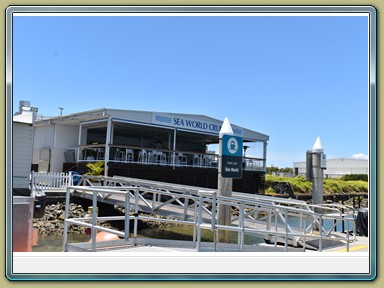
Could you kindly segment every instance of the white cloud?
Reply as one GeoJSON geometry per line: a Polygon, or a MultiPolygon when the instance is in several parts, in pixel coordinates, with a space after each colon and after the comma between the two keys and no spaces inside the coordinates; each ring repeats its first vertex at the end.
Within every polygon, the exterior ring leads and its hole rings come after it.
{"type": "Polygon", "coordinates": [[[354,153],[353,158],[358,159],[368,159],[368,155],[366,155],[362,153],[357,153],[359,154],[355,154],[354,153]]]}

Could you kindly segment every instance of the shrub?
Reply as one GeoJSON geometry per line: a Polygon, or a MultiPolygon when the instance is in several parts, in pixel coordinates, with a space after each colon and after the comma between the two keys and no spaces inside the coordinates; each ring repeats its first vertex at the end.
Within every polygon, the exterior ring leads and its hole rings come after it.
{"type": "MultiPolygon", "coordinates": [[[[364,193],[368,193],[368,182],[362,180],[354,181],[350,180],[348,181],[344,181],[340,179],[324,179],[324,184],[323,188],[324,190],[324,194],[341,194],[364,193]]],[[[265,182],[266,194],[275,194],[276,192],[273,188],[273,182],[289,182],[292,188],[294,194],[312,194],[312,182],[307,181],[303,176],[297,176],[293,178],[275,176],[271,175],[266,175],[265,182]]]]}
{"type": "Polygon", "coordinates": [[[88,163],[86,166],[88,169],[87,175],[98,176],[102,175],[102,174],[104,170],[104,162],[102,161],[97,161],[99,162],[92,163],[88,163]]]}
{"type": "Polygon", "coordinates": [[[345,181],[338,179],[325,179],[324,182],[324,194],[342,194],[363,193],[367,193],[368,191],[368,183],[364,181],[345,181]]]}
{"type": "Polygon", "coordinates": [[[340,179],[344,181],[356,181],[360,180],[363,181],[368,182],[368,175],[366,174],[349,174],[342,176],[340,179]]]}

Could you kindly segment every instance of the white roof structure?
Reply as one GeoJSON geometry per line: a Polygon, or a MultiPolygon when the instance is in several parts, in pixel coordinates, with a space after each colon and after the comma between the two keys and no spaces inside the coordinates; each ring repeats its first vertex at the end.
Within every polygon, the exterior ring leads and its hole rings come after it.
{"type": "MultiPolygon", "coordinates": [[[[169,113],[146,111],[128,110],[101,108],[101,109],[86,111],[62,116],[46,118],[36,120],[36,126],[51,124],[78,125],[81,123],[105,119],[110,119],[115,122],[129,123],[133,124],[170,129],[176,129],[180,131],[209,135],[218,137],[223,121],[203,115],[193,114],[169,113]]],[[[249,142],[268,141],[270,136],[235,125],[232,125],[234,135],[243,137],[243,140],[249,142]]]]}

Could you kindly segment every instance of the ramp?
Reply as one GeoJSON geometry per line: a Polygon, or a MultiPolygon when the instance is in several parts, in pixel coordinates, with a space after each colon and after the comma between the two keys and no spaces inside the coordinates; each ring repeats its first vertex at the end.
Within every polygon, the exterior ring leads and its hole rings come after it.
{"type": "MultiPolygon", "coordinates": [[[[92,225],[85,223],[91,219],[65,219],[68,223],[101,229],[97,222],[109,219],[125,221],[128,229],[129,220],[134,220],[136,230],[138,221],[160,221],[190,225],[194,227],[194,239],[199,238],[203,229],[208,229],[216,233],[220,230],[232,231],[238,235],[239,250],[243,252],[245,235],[270,240],[274,243],[282,243],[288,252],[288,246],[299,247],[304,243],[306,249],[321,250],[346,245],[357,238],[354,230],[352,237],[345,235],[336,237],[333,229],[341,221],[355,225],[355,217],[347,217],[342,211],[351,211],[345,206],[340,207],[332,204],[311,206],[304,201],[274,197],[233,192],[231,197],[219,195],[216,190],[190,186],[121,177],[99,177],[98,186],[69,186],[67,190],[67,204],[71,194],[90,199],[93,201],[92,205],[96,207],[99,202],[115,204],[131,212],[120,218],[117,216],[108,218],[98,217],[95,213],[92,225]],[[217,222],[216,216],[219,205],[226,205],[231,207],[232,211],[231,223],[224,225],[217,222]],[[326,222],[331,222],[332,226],[326,227],[326,222]],[[150,215],[141,214],[140,211],[150,215]],[[157,215],[163,215],[160,219],[157,215]]],[[[84,178],[78,182],[92,184],[96,181],[84,178]]],[[[120,231],[121,237],[129,237],[120,231]]],[[[200,239],[194,241],[200,244],[200,239]]]]}
{"type": "MultiPolygon", "coordinates": [[[[321,244],[322,251],[323,250],[325,250],[338,247],[344,246],[346,245],[345,241],[344,241],[337,239],[322,239],[321,244]]],[[[312,239],[314,240],[309,240],[304,243],[306,244],[302,243],[300,244],[301,246],[306,248],[307,249],[318,251],[320,250],[320,239],[312,239]]]]}

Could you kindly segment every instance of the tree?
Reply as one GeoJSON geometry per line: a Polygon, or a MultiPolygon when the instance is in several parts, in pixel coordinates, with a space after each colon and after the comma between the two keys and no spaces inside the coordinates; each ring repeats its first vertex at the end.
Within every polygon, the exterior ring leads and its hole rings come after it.
{"type": "Polygon", "coordinates": [[[280,170],[280,172],[289,173],[293,173],[293,168],[286,167],[284,168],[280,168],[279,172],[280,170]]]}
{"type": "Polygon", "coordinates": [[[266,173],[268,174],[272,174],[274,172],[278,172],[279,170],[279,168],[271,165],[270,167],[266,167],[266,173]]]}

